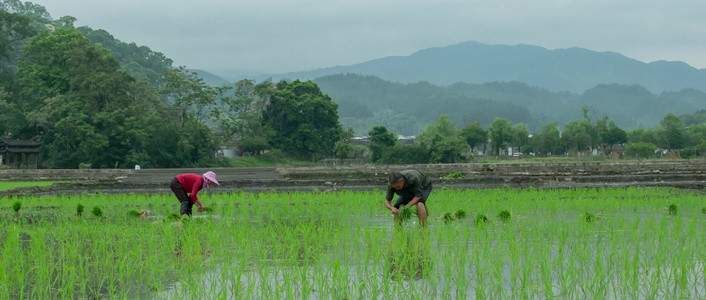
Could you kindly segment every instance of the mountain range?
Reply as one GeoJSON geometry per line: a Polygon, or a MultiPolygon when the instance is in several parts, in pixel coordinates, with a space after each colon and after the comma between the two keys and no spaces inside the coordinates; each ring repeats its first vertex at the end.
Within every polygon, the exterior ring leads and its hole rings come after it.
{"type": "MultiPolygon", "coordinates": [[[[664,91],[678,91],[685,88],[693,88],[706,91],[706,69],[698,69],[681,62],[658,61],[647,63],[636,60],[615,52],[598,52],[580,48],[574,48],[550,50],[542,47],[529,45],[491,45],[470,41],[449,46],[424,49],[407,56],[392,56],[346,66],[338,66],[302,72],[279,74],[267,74],[249,77],[258,81],[269,79],[276,81],[283,79],[290,80],[312,80],[326,75],[343,74],[354,74],[375,76],[387,81],[402,83],[414,83],[422,81],[443,86],[461,83],[481,84],[494,81],[507,82],[515,81],[557,92],[565,91],[581,93],[600,84],[612,84],[639,85],[654,93],[660,93],[664,91]]],[[[229,77],[230,82],[246,78],[246,76],[229,77]]]]}

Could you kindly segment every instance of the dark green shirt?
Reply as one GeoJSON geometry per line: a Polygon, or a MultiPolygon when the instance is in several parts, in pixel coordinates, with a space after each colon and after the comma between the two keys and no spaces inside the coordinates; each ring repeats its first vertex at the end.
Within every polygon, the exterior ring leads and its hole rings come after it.
{"type": "Polygon", "coordinates": [[[422,191],[431,188],[432,182],[430,178],[426,175],[416,170],[405,170],[400,172],[405,181],[403,189],[398,190],[394,189],[388,182],[386,200],[390,201],[395,193],[400,196],[407,198],[420,197],[422,196],[422,191]]]}

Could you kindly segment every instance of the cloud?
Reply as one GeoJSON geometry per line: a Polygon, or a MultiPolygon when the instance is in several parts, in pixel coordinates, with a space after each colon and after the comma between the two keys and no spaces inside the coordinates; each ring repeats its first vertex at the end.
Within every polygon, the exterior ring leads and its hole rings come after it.
{"type": "Polygon", "coordinates": [[[78,19],[77,25],[105,29],[121,40],[147,46],[175,60],[175,64],[195,68],[211,69],[220,68],[260,70],[270,72],[285,72],[352,64],[392,55],[407,55],[425,48],[444,46],[470,40],[494,44],[530,44],[550,48],[582,47],[598,51],[614,51],[644,61],[665,60],[681,60],[698,67],[706,67],[706,58],[702,58],[706,41],[698,38],[706,33],[706,21],[698,14],[706,9],[706,3],[691,1],[666,2],[629,0],[619,1],[560,1],[556,0],[524,1],[391,0],[331,1],[308,0],[250,1],[123,0],[119,1],[48,0],[43,4],[55,18],[70,14],[78,19]]]}

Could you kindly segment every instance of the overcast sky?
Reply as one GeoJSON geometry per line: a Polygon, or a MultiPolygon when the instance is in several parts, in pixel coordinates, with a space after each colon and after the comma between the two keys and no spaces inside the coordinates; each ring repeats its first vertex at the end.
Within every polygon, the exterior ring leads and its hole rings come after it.
{"type": "Polygon", "coordinates": [[[54,19],[67,15],[78,18],[76,25],[106,30],[120,40],[147,46],[174,60],[174,65],[207,70],[230,69],[279,73],[353,64],[388,56],[405,56],[426,48],[445,46],[467,41],[476,41],[488,44],[530,44],[552,49],[578,47],[599,51],[613,51],[646,62],[658,60],[683,61],[697,68],[706,68],[706,1],[600,0],[496,0],[362,0],[350,1],[328,0],[234,0],[37,0],[32,2],[45,6],[54,19]]]}

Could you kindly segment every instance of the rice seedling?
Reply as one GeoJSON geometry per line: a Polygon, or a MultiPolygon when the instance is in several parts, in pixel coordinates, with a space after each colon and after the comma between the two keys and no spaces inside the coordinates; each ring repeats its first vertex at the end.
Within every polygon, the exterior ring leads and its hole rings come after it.
{"type": "Polygon", "coordinates": [[[442,218],[443,222],[448,224],[449,223],[455,220],[455,219],[454,215],[450,212],[448,212],[444,214],[442,218]]]}
{"type": "Polygon", "coordinates": [[[474,224],[478,226],[483,225],[485,225],[488,221],[488,219],[486,215],[482,214],[478,214],[474,220],[474,224]]]}
{"type": "Polygon", "coordinates": [[[400,222],[403,223],[410,220],[417,212],[415,208],[404,206],[402,206],[398,211],[398,217],[400,222]]]}
{"type": "Polygon", "coordinates": [[[19,214],[19,211],[22,207],[22,203],[19,201],[15,201],[12,206],[12,210],[17,214],[19,214]]]}
{"type": "Polygon", "coordinates": [[[127,211],[126,215],[129,217],[140,217],[142,215],[140,211],[134,210],[131,210],[127,211]]]}
{"type": "Polygon", "coordinates": [[[507,222],[511,220],[511,213],[507,210],[501,210],[498,214],[498,219],[503,222],[507,222]]]}
{"type": "Polygon", "coordinates": [[[76,207],[76,215],[78,216],[82,216],[82,214],[84,210],[84,206],[80,203],[78,203],[76,207]]]}
{"type": "Polygon", "coordinates": [[[671,216],[676,216],[678,212],[678,209],[676,204],[670,204],[668,208],[668,214],[671,216]]]}
{"type": "Polygon", "coordinates": [[[101,217],[103,216],[103,212],[101,208],[98,206],[94,206],[94,207],[91,212],[96,217],[101,217]]]}
{"type": "Polygon", "coordinates": [[[166,218],[166,220],[173,221],[180,220],[181,218],[181,217],[178,213],[172,212],[166,218]]]}
{"type": "Polygon", "coordinates": [[[464,210],[460,209],[455,212],[453,216],[457,219],[464,219],[466,216],[466,212],[464,210]]]}
{"type": "Polygon", "coordinates": [[[585,212],[583,216],[583,220],[589,223],[592,223],[598,220],[598,218],[594,215],[590,213],[586,212],[585,212]]]}

